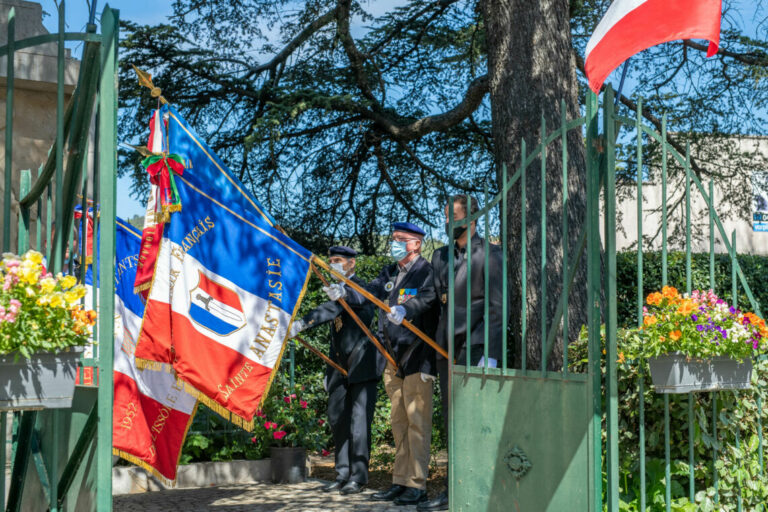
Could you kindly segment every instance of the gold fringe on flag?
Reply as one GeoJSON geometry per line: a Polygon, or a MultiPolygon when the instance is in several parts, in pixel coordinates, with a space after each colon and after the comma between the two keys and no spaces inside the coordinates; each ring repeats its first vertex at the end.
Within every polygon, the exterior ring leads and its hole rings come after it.
{"type": "Polygon", "coordinates": [[[163,371],[167,373],[175,373],[171,365],[169,364],[145,359],[135,358],[135,364],[136,368],[140,370],[144,370],[163,371]]]}
{"type": "MultiPolygon", "coordinates": [[[[143,469],[159,480],[168,487],[176,487],[176,480],[170,480],[162,475],[154,468],[142,459],[134,455],[115,448],[113,448],[112,453],[117,456],[143,469]]],[[[178,461],[177,466],[178,468],[178,461]]]]}

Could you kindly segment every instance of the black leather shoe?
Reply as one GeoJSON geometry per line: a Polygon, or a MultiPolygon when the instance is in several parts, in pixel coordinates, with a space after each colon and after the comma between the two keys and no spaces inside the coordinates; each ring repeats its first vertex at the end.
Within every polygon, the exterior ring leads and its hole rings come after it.
{"type": "Polygon", "coordinates": [[[388,490],[375,493],[371,496],[371,500],[378,501],[391,501],[403,494],[409,488],[397,484],[393,484],[388,490]]]}
{"type": "Polygon", "coordinates": [[[414,488],[407,488],[407,490],[394,500],[394,504],[399,506],[412,505],[416,505],[427,500],[428,499],[426,491],[414,488]]]}
{"type": "Polygon", "coordinates": [[[417,511],[438,511],[449,510],[448,502],[448,494],[445,490],[437,496],[433,500],[426,501],[419,503],[417,507],[417,511]]]}
{"type": "Polygon", "coordinates": [[[339,490],[340,494],[343,495],[356,494],[361,492],[363,488],[363,484],[354,481],[350,481],[339,490]]]}
{"type": "Polygon", "coordinates": [[[328,492],[339,491],[345,486],[346,482],[338,480],[333,482],[322,487],[321,490],[324,492],[328,492]]]}

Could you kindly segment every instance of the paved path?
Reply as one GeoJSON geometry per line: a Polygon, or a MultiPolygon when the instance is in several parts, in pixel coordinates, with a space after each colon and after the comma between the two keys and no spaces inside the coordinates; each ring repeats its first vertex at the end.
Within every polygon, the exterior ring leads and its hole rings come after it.
{"type": "Polygon", "coordinates": [[[274,511],[297,512],[323,512],[327,511],[352,512],[408,512],[415,511],[415,507],[399,507],[389,503],[371,502],[368,497],[375,491],[369,490],[354,496],[342,496],[337,493],[324,493],[318,489],[327,482],[317,480],[309,480],[302,484],[283,485],[260,483],[215,487],[171,490],[138,494],[114,496],[113,512],[165,512],[171,510],[179,510],[185,512],[270,512],[274,511]]]}

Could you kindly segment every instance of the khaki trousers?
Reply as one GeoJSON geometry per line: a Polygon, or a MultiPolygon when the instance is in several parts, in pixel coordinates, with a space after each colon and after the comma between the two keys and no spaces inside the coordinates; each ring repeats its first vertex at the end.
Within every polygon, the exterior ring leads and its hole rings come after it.
{"type": "Polygon", "coordinates": [[[394,368],[388,364],[383,375],[384,386],[391,402],[391,421],[396,450],[393,472],[393,484],[425,490],[428,473],[432,427],[433,391],[433,380],[423,381],[419,373],[409,375],[402,379],[396,376],[394,368]]]}

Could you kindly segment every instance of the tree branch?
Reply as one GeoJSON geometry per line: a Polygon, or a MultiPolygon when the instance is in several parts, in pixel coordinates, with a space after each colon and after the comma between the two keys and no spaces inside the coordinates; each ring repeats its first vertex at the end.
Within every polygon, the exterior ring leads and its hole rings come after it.
{"type": "Polygon", "coordinates": [[[364,97],[378,105],[378,102],[373,94],[372,90],[365,72],[364,63],[369,57],[358,50],[350,33],[350,8],[351,0],[339,0],[337,8],[337,32],[348,58],[358,86],[364,97]]]}
{"type": "MultiPolygon", "coordinates": [[[[755,53],[739,53],[727,50],[723,48],[719,48],[716,55],[733,58],[737,61],[747,65],[768,66],[768,55],[755,53]]],[[[686,39],[681,43],[686,47],[698,50],[702,52],[707,52],[709,46],[686,39]]]]}

